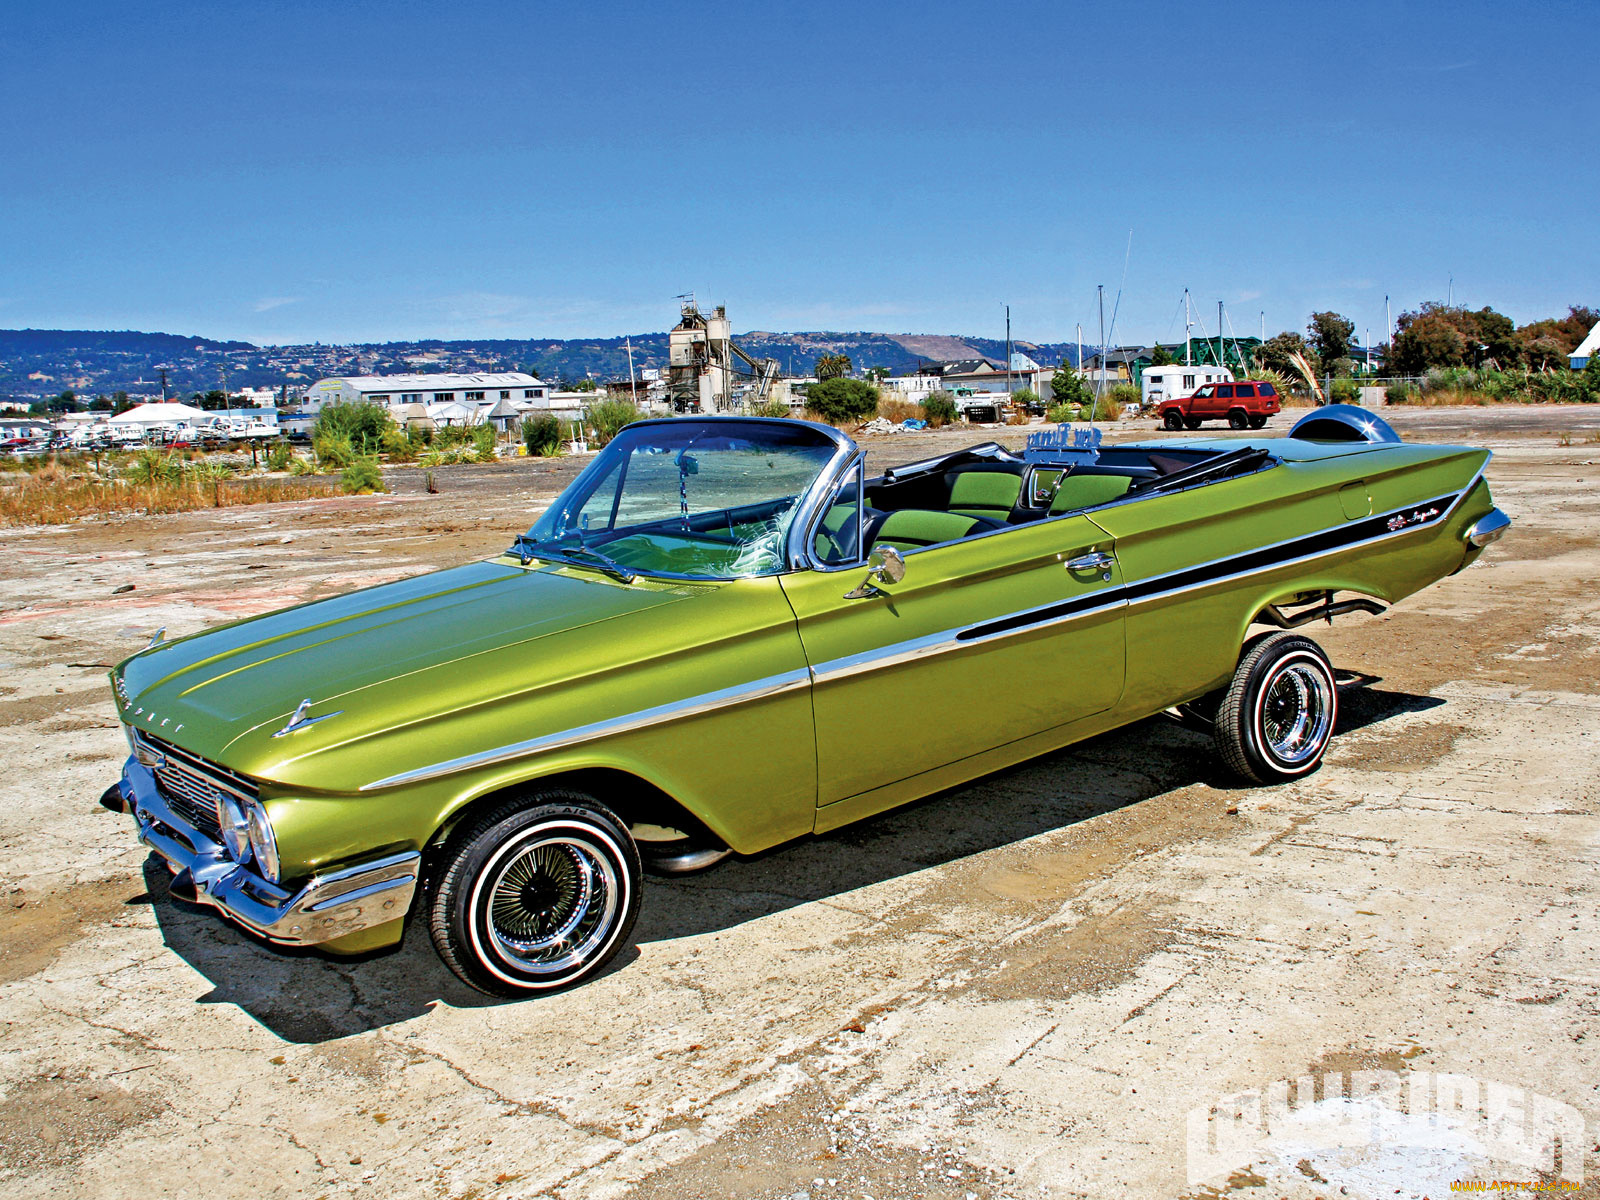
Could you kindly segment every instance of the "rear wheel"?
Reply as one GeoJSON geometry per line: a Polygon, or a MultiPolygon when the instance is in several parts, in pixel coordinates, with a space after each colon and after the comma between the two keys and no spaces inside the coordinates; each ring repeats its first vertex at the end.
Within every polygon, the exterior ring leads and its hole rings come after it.
{"type": "Polygon", "coordinates": [[[1217,710],[1214,736],[1220,754],[1230,768],[1245,779],[1257,783],[1281,782],[1307,775],[1320,765],[1337,719],[1337,690],[1332,665],[1323,650],[1313,640],[1293,632],[1278,632],[1250,643],[1217,710]]]}
{"type": "Polygon", "coordinates": [[[625,826],[607,809],[585,793],[555,788],[493,809],[452,838],[439,879],[429,898],[430,932],[439,955],[461,979],[481,991],[500,996],[523,996],[563,989],[595,975],[625,945],[639,912],[641,878],[638,852],[625,826]]]}
{"type": "Polygon", "coordinates": [[[1248,414],[1243,409],[1232,409],[1228,414],[1228,423],[1230,428],[1238,430],[1247,428],[1249,424],[1248,414]]]}
{"type": "Polygon", "coordinates": [[[1163,415],[1163,424],[1166,429],[1176,431],[1182,429],[1184,424],[1183,418],[1180,412],[1176,410],[1167,410],[1163,415]]]}

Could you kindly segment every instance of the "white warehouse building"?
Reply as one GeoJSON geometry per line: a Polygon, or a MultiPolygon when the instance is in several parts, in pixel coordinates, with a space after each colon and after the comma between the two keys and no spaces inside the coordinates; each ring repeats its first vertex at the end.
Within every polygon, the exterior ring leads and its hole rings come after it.
{"type": "Polygon", "coordinates": [[[464,374],[419,374],[334,377],[320,380],[307,389],[301,406],[304,411],[319,412],[325,404],[369,402],[387,406],[452,404],[485,407],[485,411],[503,402],[522,408],[544,408],[549,406],[551,386],[530,374],[519,372],[464,374]]]}

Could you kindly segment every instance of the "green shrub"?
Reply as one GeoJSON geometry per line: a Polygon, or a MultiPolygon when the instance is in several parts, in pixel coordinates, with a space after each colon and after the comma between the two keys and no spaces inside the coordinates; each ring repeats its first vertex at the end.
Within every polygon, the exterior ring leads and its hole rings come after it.
{"type": "Polygon", "coordinates": [[[437,448],[445,448],[463,445],[471,440],[471,432],[464,426],[448,425],[435,431],[433,439],[430,444],[437,448]]]}
{"type": "Polygon", "coordinates": [[[267,468],[273,471],[282,471],[286,470],[293,456],[291,447],[287,441],[279,440],[272,443],[267,452],[266,460],[267,468]]]}
{"type": "Polygon", "coordinates": [[[1386,403],[1391,404],[1403,404],[1409,402],[1416,394],[1417,390],[1415,386],[1408,382],[1395,382],[1387,385],[1385,389],[1386,403]]]}
{"type": "Polygon", "coordinates": [[[1354,404],[1358,394],[1355,380],[1347,376],[1333,378],[1329,387],[1329,398],[1331,403],[1348,404],[1354,404]]]}
{"type": "Polygon", "coordinates": [[[561,424],[557,418],[549,414],[543,414],[522,420],[520,434],[529,456],[550,457],[560,454],[562,438],[561,424]]]}
{"type": "Polygon", "coordinates": [[[624,427],[640,419],[642,414],[636,404],[629,400],[607,399],[592,404],[588,410],[588,422],[593,431],[596,446],[604,446],[624,427]]]}
{"type": "Polygon", "coordinates": [[[298,457],[292,457],[288,464],[288,472],[293,476],[313,475],[319,473],[318,468],[315,463],[298,457]]]}
{"type": "Polygon", "coordinates": [[[1123,407],[1140,403],[1142,396],[1141,389],[1137,385],[1130,383],[1119,383],[1109,388],[1102,403],[1101,408],[1107,408],[1106,400],[1115,406],[1119,414],[1123,407]]]}
{"type": "Polygon", "coordinates": [[[873,385],[861,380],[839,377],[823,380],[810,386],[806,394],[806,405],[829,421],[838,422],[859,421],[870,417],[876,413],[879,401],[879,390],[873,385]]]}
{"type": "Polygon", "coordinates": [[[192,478],[198,481],[213,482],[234,477],[236,471],[230,466],[217,460],[201,459],[187,464],[187,469],[192,478]]]}
{"type": "Polygon", "coordinates": [[[475,455],[475,449],[458,444],[453,445],[437,445],[424,452],[418,460],[423,467],[435,467],[459,464],[472,461],[475,455]]]}
{"type": "Polygon", "coordinates": [[[382,452],[391,462],[400,463],[413,461],[415,454],[415,448],[407,435],[397,428],[391,428],[383,433],[380,442],[382,452]]]}
{"type": "Polygon", "coordinates": [[[762,403],[750,405],[748,409],[748,415],[760,417],[781,418],[789,416],[789,408],[787,404],[775,399],[770,399],[762,403]]]}
{"type": "Polygon", "coordinates": [[[125,472],[125,477],[134,483],[149,484],[176,482],[182,474],[183,464],[177,457],[156,447],[148,447],[137,451],[125,472]]]}
{"type": "Polygon", "coordinates": [[[473,441],[475,461],[482,463],[493,462],[497,460],[497,430],[493,425],[486,422],[473,428],[473,441]]]}
{"type": "Polygon", "coordinates": [[[386,406],[372,403],[361,402],[350,404],[331,404],[324,408],[313,429],[313,441],[329,438],[344,438],[356,452],[364,455],[376,453],[381,446],[383,435],[395,426],[386,406]]]}
{"type": "Polygon", "coordinates": [[[341,474],[341,488],[345,494],[363,494],[386,491],[382,473],[375,458],[363,457],[353,461],[341,474]]]}
{"type": "Polygon", "coordinates": [[[339,434],[327,433],[313,438],[313,451],[318,463],[324,467],[334,469],[342,469],[352,464],[358,455],[349,437],[339,434]]]}
{"type": "Polygon", "coordinates": [[[1062,403],[1053,405],[1048,410],[1046,416],[1047,421],[1058,424],[1066,424],[1071,423],[1079,419],[1079,411],[1076,405],[1062,403]]]}
{"type": "Polygon", "coordinates": [[[1013,404],[1029,412],[1042,411],[1042,405],[1038,395],[1032,388],[1023,388],[1013,393],[1012,398],[1013,404]]]}
{"type": "Polygon", "coordinates": [[[958,419],[958,412],[954,398],[948,391],[936,390],[928,395],[921,405],[923,415],[931,428],[938,428],[948,424],[952,424],[958,419]]]}

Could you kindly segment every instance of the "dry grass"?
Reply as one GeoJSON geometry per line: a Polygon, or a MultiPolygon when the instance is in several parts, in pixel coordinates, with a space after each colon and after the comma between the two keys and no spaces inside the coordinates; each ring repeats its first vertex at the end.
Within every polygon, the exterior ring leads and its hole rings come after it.
{"type": "Polygon", "coordinates": [[[1493,398],[1480,392],[1451,388],[1437,388],[1412,392],[1405,401],[1406,407],[1455,406],[1486,406],[1495,402],[1493,398]]]}
{"type": "Polygon", "coordinates": [[[341,494],[337,479],[210,480],[189,478],[174,482],[139,484],[70,475],[54,467],[48,467],[15,484],[0,485],[0,524],[11,526],[64,524],[92,516],[113,513],[136,514],[160,514],[190,511],[201,508],[226,507],[326,497],[341,494]]]}
{"type": "Polygon", "coordinates": [[[923,415],[921,405],[899,398],[886,397],[879,400],[877,416],[899,423],[909,419],[921,419],[923,415]]]}

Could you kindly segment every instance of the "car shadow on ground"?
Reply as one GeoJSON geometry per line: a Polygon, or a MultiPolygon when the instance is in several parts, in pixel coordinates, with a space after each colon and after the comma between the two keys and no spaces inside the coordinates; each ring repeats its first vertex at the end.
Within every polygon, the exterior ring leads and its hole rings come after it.
{"type": "MultiPolygon", "coordinates": [[[[781,911],[990,850],[1197,784],[1229,791],[1239,786],[1219,765],[1208,738],[1165,717],[1155,717],[819,837],[806,838],[755,856],[735,858],[699,875],[646,879],[641,916],[630,947],[608,970],[626,970],[641,945],[726,929],[781,911]]],[[[313,951],[269,947],[206,909],[173,901],[167,894],[168,871],[153,857],[145,867],[147,894],[128,903],[151,903],[164,943],[213,985],[198,1003],[235,1005],[279,1037],[294,1043],[321,1043],[416,1018],[441,1002],[460,1009],[515,1003],[482,995],[459,981],[437,957],[425,926],[413,917],[400,948],[362,959],[334,959],[313,951]]],[[[1340,734],[1445,703],[1435,698],[1379,690],[1376,677],[1341,676],[1340,734]]]]}

